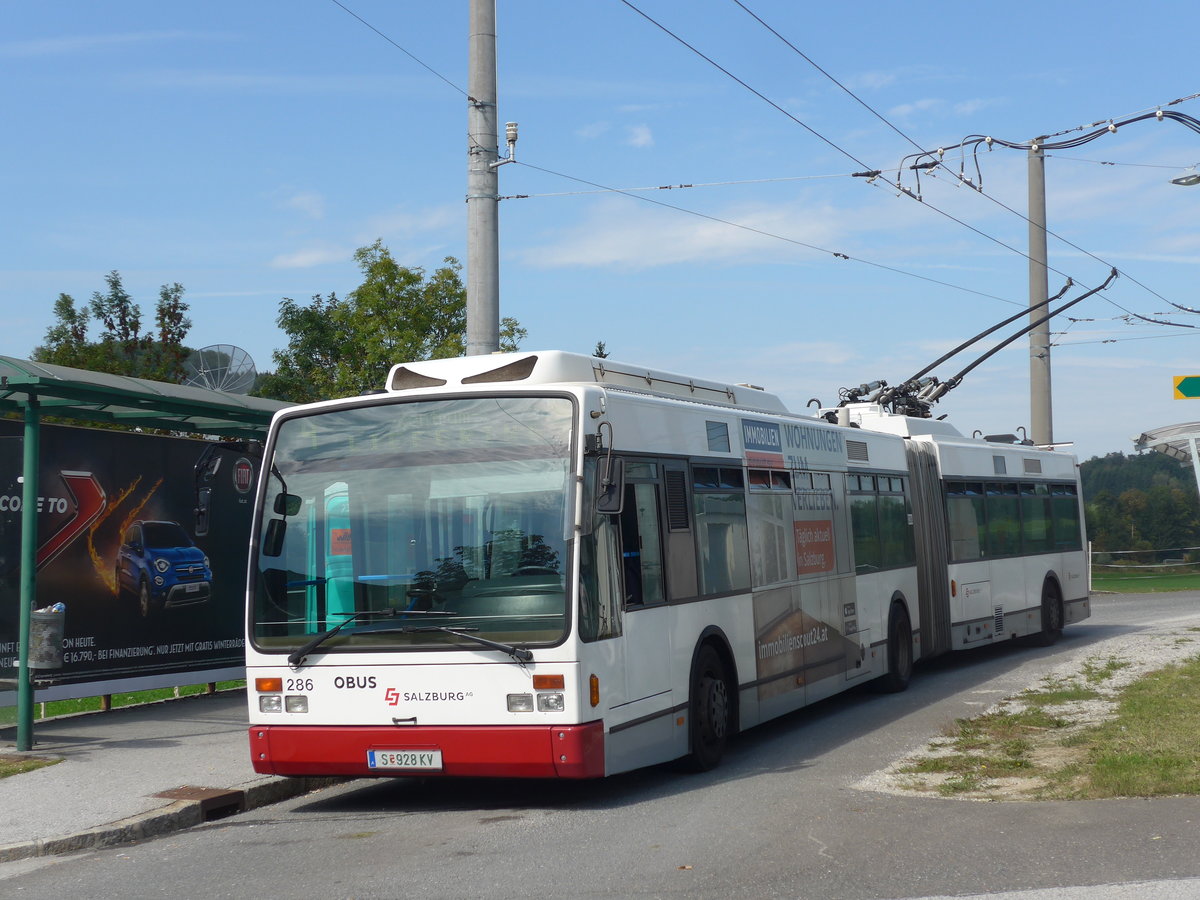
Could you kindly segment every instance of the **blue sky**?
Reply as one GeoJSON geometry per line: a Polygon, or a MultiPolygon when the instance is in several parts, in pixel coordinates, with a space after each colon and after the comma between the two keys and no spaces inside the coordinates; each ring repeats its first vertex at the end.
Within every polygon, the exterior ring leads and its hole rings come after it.
{"type": "MultiPolygon", "coordinates": [[[[588,352],[602,339],[614,358],[702,377],[765,385],[801,412],[812,397],[832,405],[840,387],[878,378],[896,382],[1028,302],[1027,237],[1026,208],[1026,154],[1001,148],[979,156],[985,197],[948,174],[921,178],[922,203],[898,194],[895,170],[916,145],[932,149],[977,133],[1018,141],[1146,111],[1200,91],[1194,56],[1194,7],[1180,2],[1046,2],[1034,7],[937,2],[828,4],[744,0],[747,7],[879,114],[879,118],[730,0],[639,0],[634,5],[790,114],[780,112],[618,0],[499,0],[499,120],[520,122],[517,164],[501,168],[501,195],[531,195],[501,203],[501,310],[529,329],[524,347],[588,352]],[[599,192],[585,182],[615,189],[694,184],[670,191],[599,192]],[[873,184],[851,176],[861,162],[886,174],[873,184]]],[[[467,4],[343,0],[344,5],[442,76],[438,78],[330,0],[178,3],[61,1],[0,6],[0,106],[6,126],[0,153],[0,354],[25,358],[45,336],[59,292],[86,301],[114,268],[150,318],[162,283],[181,282],[191,305],[191,344],[237,343],[265,370],[286,340],[275,324],[280,298],[350,292],[359,282],[352,251],[379,238],[402,263],[433,269],[448,255],[465,260],[467,4]]],[[[1200,159],[1200,135],[1176,123],[1146,121],[1047,159],[1048,218],[1050,238],[1051,293],[1066,279],[1095,288],[1114,265],[1124,277],[1053,325],[1054,433],[1083,457],[1133,448],[1129,437],[1152,427],[1200,418],[1200,401],[1173,401],[1171,376],[1200,373],[1199,330],[1120,319],[1126,312],[1198,327],[1200,319],[1167,303],[1200,309],[1200,189],[1168,184],[1200,159]]],[[[1007,432],[1028,424],[1028,342],[1022,339],[979,368],[937,407],[964,431],[1007,432]]],[[[975,358],[967,354],[936,370],[948,377],[975,358]]],[[[1165,107],[1200,118],[1200,99],[1165,107]]]]}

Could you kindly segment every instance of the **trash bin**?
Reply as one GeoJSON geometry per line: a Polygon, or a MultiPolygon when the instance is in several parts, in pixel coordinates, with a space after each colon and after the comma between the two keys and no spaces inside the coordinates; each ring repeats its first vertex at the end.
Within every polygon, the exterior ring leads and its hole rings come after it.
{"type": "Polygon", "coordinates": [[[32,611],[30,625],[30,649],[28,663],[30,669],[52,669],[61,668],[64,663],[65,605],[60,602],[48,607],[32,611]]]}

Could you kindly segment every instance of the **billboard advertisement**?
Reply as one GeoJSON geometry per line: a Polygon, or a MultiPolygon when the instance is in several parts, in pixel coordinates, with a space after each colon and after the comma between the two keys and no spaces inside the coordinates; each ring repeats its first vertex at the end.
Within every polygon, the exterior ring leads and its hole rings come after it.
{"type": "MultiPolygon", "coordinates": [[[[62,665],[36,671],[38,684],[79,684],[243,666],[244,583],[253,494],[260,458],[250,446],[105,430],[45,425],[41,427],[37,541],[37,609],[65,605],[62,665]]],[[[18,661],[20,528],[22,505],[22,423],[0,419],[0,680],[15,680],[18,661]]]]}

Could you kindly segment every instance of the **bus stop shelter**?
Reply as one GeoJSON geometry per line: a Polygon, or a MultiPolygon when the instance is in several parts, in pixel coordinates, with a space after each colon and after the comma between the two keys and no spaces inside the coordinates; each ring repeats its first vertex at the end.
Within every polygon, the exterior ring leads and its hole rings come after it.
{"type": "Polygon", "coordinates": [[[49,417],[226,438],[257,439],[264,437],[274,412],[289,405],[281,402],[195,387],[90,371],[0,356],[0,413],[19,414],[23,419],[22,493],[19,600],[20,606],[17,723],[17,750],[31,750],[33,743],[33,696],[29,667],[31,614],[36,600],[36,560],[40,433],[42,418],[49,417]]]}

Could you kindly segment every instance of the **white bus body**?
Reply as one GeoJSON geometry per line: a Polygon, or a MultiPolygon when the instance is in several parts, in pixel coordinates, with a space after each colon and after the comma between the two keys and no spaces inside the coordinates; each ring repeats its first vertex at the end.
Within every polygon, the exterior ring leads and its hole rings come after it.
{"type": "Polygon", "coordinates": [[[717,764],[730,734],[867,681],[903,690],[915,658],[1030,634],[1052,641],[1064,623],[1088,616],[1077,474],[1071,456],[965,439],[945,423],[892,416],[867,405],[841,411],[847,425],[792,414],[770,393],[566,353],[534,352],[404,364],[393,368],[384,393],[282,410],[275,418],[268,441],[251,556],[246,647],[252,760],[258,772],[288,775],[471,775],[593,778],[683,757],[700,769],[717,764]]]}

